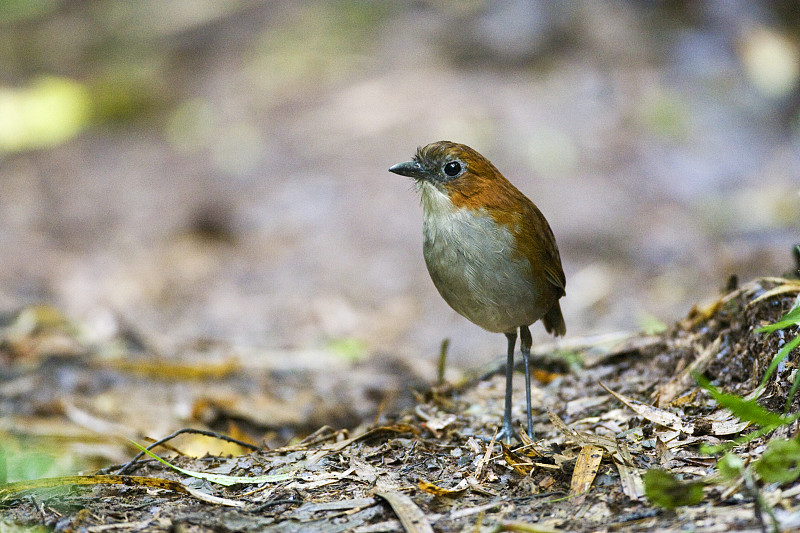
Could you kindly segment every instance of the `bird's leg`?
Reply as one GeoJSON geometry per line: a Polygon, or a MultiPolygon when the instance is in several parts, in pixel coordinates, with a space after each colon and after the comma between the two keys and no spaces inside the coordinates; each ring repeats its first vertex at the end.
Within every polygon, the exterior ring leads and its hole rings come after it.
{"type": "Polygon", "coordinates": [[[531,409],[531,399],[530,358],[530,351],[532,343],[532,338],[528,326],[520,326],[520,344],[523,357],[525,377],[526,393],[526,409],[528,429],[528,435],[532,440],[534,436],[531,409]]]}
{"type": "Polygon", "coordinates": [[[508,340],[508,349],[506,371],[505,405],[502,429],[497,436],[497,441],[505,441],[506,445],[511,445],[511,440],[515,435],[511,422],[512,387],[512,383],[514,367],[514,354],[517,336],[516,330],[505,334],[508,340]]]}

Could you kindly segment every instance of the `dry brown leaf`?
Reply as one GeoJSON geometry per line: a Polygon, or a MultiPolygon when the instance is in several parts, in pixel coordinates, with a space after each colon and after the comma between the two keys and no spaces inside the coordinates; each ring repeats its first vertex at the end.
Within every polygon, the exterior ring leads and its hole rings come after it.
{"type": "Polygon", "coordinates": [[[379,491],[374,494],[386,500],[400,520],[407,533],[433,533],[433,528],[427,520],[422,510],[407,496],[397,492],[379,491]]]}
{"type": "Polygon", "coordinates": [[[69,420],[76,425],[106,436],[110,438],[114,438],[120,436],[130,439],[134,439],[138,436],[134,430],[124,423],[112,421],[102,418],[76,406],[71,399],[66,398],[61,401],[61,405],[65,416],[69,420]]]}
{"type": "Polygon", "coordinates": [[[249,437],[249,435],[242,430],[239,425],[232,421],[228,421],[228,426],[227,435],[237,440],[248,443],[254,446],[259,446],[259,444],[249,437]]]}
{"type": "Polygon", "coordinates": [[[510,522],[505,522],[501,524],[495,529],[492,531],[506,531],[516,533],[560,533],[565,530],[558,529],[544,525],[521,522],[515,521],[510,522]]]}
{"type": "Polygon", "coordinates": [[[689,312],[687,317],[682,323],[685,329],[693,329],[699,324],[707,321],[716,314],[723,304],[723,298],[718,298],[712,302],[703,304],[695,304],[689,312]]]}
{"type": "Polygon", "coordinates": [[[694,385],[693,373],[703,373],[715,356],[719,353],[722,340],[722,337],[717,337],[712,343],[702,350],[698,356],[684,369],[667,383],[658,389],[655,394],[656,403],[657,407],[662,408],[670,405],[673,400],[680,395],[684,394],[686,390],[694,385]]]}
{"type": "MultiPolygon", "coordinates": [[[[623,463],[627,465],[634,465],[633,458],[629,448],[627,442],[623,440],[617,440],[616,443],[619,456],[623,463]]],[[[613,454],[612,452],[612,456],[617,457],[613,454]]]]}
{"type": "Polygon", "coordinates": [[[800,281],[781,278],[765,278],[772,281],[782,283],[777,287],[775,287],[767,291],[756,298],[747,303],[748,306],[752,305],[762,300],[775,296],[788,293],[795,293],[800,292],[800,281]]]}
{"type": "Polygon", "coordinates": [[[573,416],[584,411],[584,410],[601,405],[609,400],[607,396],[592,396],[588,397],[584,397],[569,401],[566,404],[566,414],[569,416],[573,416]]]}
{"type": "Polygon", "coordinates": [[[660,464],[663,466],[671,460],[673,459],[674,455],[663,441],[656,435],[655,446],[655,451],[660,464]]]}
{"type": "Polygon", "coordinates": [[[599,383],[601,387],[645,419],[662,426],[685,433],[692,434],[694,430],[693,424],[685,423],[682,419],[673,413],[644,403],[616,392],[606,387],[603,383],[599,383]]]}
{"type": "MultiPolygon", "coordinates": [[[[751,294],[762,289],[761,282],[783,283],[791,281],[783,278],[776,278],[767,277],[754,280],[749,282],[709,303],[703,304],[696,304],[690,311],[687,318],[681,322],[685,329],[693,329],[700,324],[709,320],[728,302],[737,298],[744,294],[751,294]]],[[[751,303],[754,303],[762,298],[758,298],[751,303]]]]}
{"type": "Polygon", "coordinates": [[[591,445],[599,447],[606,451],[611,456],[617,458],[623,462],[630,462],[630,454],[626,446],[621,449],[620,443],[610,437],[578,431],[568,427],[566,424],[555,412],[548,410],[548,414],[554,426],[562,432],[568,440],[576,443],[582,446],[591,445]]]}
{"type": "MultiPolygon", "coordinates": [[[[481,479],[485,466],[489,461],[491,457],[491,453],[494,448],[495,440],[496,442],[497,432],[495,431],[491,441],[487,447],[484,454],[478,461],[476,466],[476,470],[474,476],[477,479],[481,479]]],[[[477,444],[476,440],[473,444],[477,444]]]]}
{"type": "Polygon", "coordinates": [[[640,500],[645,494],[643,481],[641,477],[641,469],[632,467],[616,462],[615,463],[619,472],[623,493],[633,500],[640,500]]]}
{"type": "Polygon", "coordinates": [[[533,446],[533,441],[528,434],[523,428],[520,428],[519,436],[522,446],[523,447],[533,446]]]}
{"type": "Polygon", "coordinates": [[[515,449],[515,451],[524,455],[531,458],[535,457],[539,457],[544,455],[534,448],[534,442],[527,433],[525,430],[521,430],[519,434],[521,446],[515,449]]]}
{"type": "Polygon", "coordinates": [[[220,379],[230,375],[240,370],[241,366],[237,358],[230,357],[218,362],[197,361],[193,362],[177,362],[160,359],[151,360],[145,359],[138,360],[118,359],[92,363],[98,367],[110,367],[117,371],[160,379],[179,381],[216,379],[220,379]]]}
{"type": "Polygon", "coordinates": [[[646,350],[650,350],[664,342],[662,336],[643,336],[629,332],[612,332],[575,339],[569,342],[559,340],[559,346],[542,345],[536,350],[545,353],[551,353],[558,350],[575,351],[583,354],[583,368],[593,368],[612,358],[633,354],[639,354],[646,350]]]}
{"type": "Polygon", "coordinates": [[[674,407],[679,407],[694,402],[700,390],[699,388],[695,388],[690,391],[672,400],[669,404],[674,407]]]}
{"type": "Polygon", "coordinates": [[[210,503],[235,507],[244,507],[244,502],[219,497],[204,493],[186,486],[178,481],[152,477],[140,476],[110,475],[90,475],[88,476],[71,476],[52,478],[43,478],[34,480],[14,482],[3,485],[0,489],[0,501],[11,499],[21,492],[73,485],[84,485],[107,484],[130,486],[137,486],[161,489],[188,494],[200,500],[210,503]]]}
{"type": "Polygon", "coordinates": [[[541,489],[546,490],[550,489],[556,482],[555,478],[552,478],[554,477],[548,475],[541,479],[538,484],[541,489]]]}
{"type": "Polygon", "coordinates": [[[457,416],[453,414],[448,414],[442,417],[435,417],[420,424],[430,430],[433,435],[437,438],[441,438],[441,431],[448,426],[457,420],[457,416]]]}
{"type": "Polygon", "coordinates": [[[603,457],[603,452],[602,448],[592,445],[584,445],[578,455],[571,480],[569,496],[574,496],[588,491],[594,480],[603,457]]]}
{"type": "Polygon", "coordinates": [[[472,490],[478,493],[495,497],[499,495],[495,492],[482,486],[476,478],[472,476],[468,476],[466,479],[467,483],[472,490]]]}
{"type": "Polygon", "coordinates": [[[353,476],[355,468],[351,468],[344,472],[322,472],[311,474],[298,474],[296,478],[287,485],[285,489],[298,490],[309,490],[339,482],[344,479],[359,479],[358,476],[353,476]]]}
{"type": "Polygon", "coordinates": [[[670,450],[675,450],[680,448],[696,446],[697,443],[704,443],[712,446],[720,444],[720,440],[716,437],[709,435],[691,436],[683,434],[679,431],[665,429],[660,431],[656,429],[655,434],[666,446],[670,450]]]}
{"type": "Polygon", "coordinates": [[[494,501],[487,504],[477,506],[458,509],[455,509],[450,512],[449,517],[452,520],[458,520],[470,516],[483,513],[487,511],[503,505],[505,501],[494,501]]]}
{"type": "Polygon", "coordinates": [[[510,447],[501,442],[502,453],[506,463],[514,469],[518,473],[523,476],[529,475],[534,466],[529,459],[518,454],[510,447]]]}
{"type": "Polygon", "coordinates": [[[531,373],[532,377],[540,383],[544,385],[548,384],[558,377],[563,375],[558,373],[550,372],[540,369],[533,369],[531,373]]]}
{"type": "Polygon", "coordinates": [[[583,443],[581,437],[578,432],[568,427],[564,421],[552,410],[548,409],[548,414],[551,421],[558,430],[571,440],[580,444],[583,443]]]}
{"type": "Polygon", "coordinates": [[[305,419],[307,406],[314,405],[317,400],[316,394],[310,390],[299,391],[288,400],[279,399],[267,394],[258,394],[244,395],[233,392],[207,390],[201,395],[195,398],[191,406],[191,417],[198,420],[233,419],[248,421],[269,427],[290,426],[302,424],[305,419]]]}
{"type": "Polygon", "coordinates": [[[419,479],[418,484],[418,488],[423,491],[438,497],[447,497],[454,498],[463,495],[469,487],[467,479],[461,480],[455,487],[449,488],[442,487],[423,479],[419,479]]]}
{"type": "Polygon", "coordinates": [[[738,434],[750,425],[750,423],[746,421],[742,421],[736,418],[729,418],[731,419],[717,421],[712,419],[711,424],[711,433],[715,436],[733,435],[738,434]]]}
{"type": "Polygon", "coordinates": [[[368,462],[351,455],[350,458],[350,463],[351,469],[358,479],[368,484],[373,485],[379,477],[380,473],[377,468],[368,462]]]}
{"type": "Polygon", "coordinates": [[[406,424],[397,424],[389,426],[381,426],[372,428],[358,435],[342,441],[330,444],[324,446],[308,458],[306,459],[305,464],[309,466],[315,464],[326,455],[343,450],[352,444],[359,441],[370,438],[383,433],[410,433],[415,435],[419,435],[419,430],[413,426],[406,424]]]}

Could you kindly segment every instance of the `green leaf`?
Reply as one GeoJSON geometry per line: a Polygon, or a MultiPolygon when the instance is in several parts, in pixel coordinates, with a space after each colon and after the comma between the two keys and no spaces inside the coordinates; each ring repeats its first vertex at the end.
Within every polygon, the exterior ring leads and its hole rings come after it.
{"type": "Polygon", "coordinates": [[[714,399],[723,407],[728,409],[741,420],[750,422],[762,427],[766,427],[775,428],[785,424],[789,424],[797,418],[796,416],[790,417],[785,417],[762,407],[753,400],[747,400],[739,396],[725,393],[720,391],[710,384],[709,380],[703,376],[698,374],[694,374],[694,378],[702,388],[709,392],[714,399]]]}
{"type": "Polygon", "coordinates": [[[737,478],[742,475],[745,467],[743,459],[737,455],[730,453],[726,453],[718,462],[716,466],[718,471],[723,479],[728,480],[732,480],[737,478]]]}
{"type": "Polygon", "coordinates": [[[654,316],[644,312],[641,316],[639,316],[637,321],[644,334],[649,335],[656,335],[667,330],[668,326],[666,323],[654,316]]]}
{"type": "Polygon", "coordinates": [[[787,358],[790,352],[800,344],[800,335],[785,344],[773,358],[758,388],[764,387],[769,379],[782,361],[787,358]]]}
{"type": "Polygon", "coordinates": [[[789,483],[800,477],[800,442],[795,439],[793,440],[773,440],[769,442],[765,451],[761,458],[755,461],[754,467],[756,472],[762,480],[768,483],[776,482],[781,483],[789,483]]]}
{"type": "Polygon", "coordinates": [[[796,325],[800,325],[800,305],[796,305],[776,322],[772,324],[758,328],[755,332],[768,332],[770,333],[780,329],[784,329],[796,325]]]}
{"type": "Polygon", "coordinates": [[[703,498],[703,488],[705,484],[703,481],[692,481],[688,482],[679,480],[672,474],[663,470],[649,470],[644,474],[643,479],[645,486],[645,494],[651,503],[669,509],[681,506],[694,505],[700,503],[703,498]]]}
{"type": "Polygon", "coordinates": [[[774,427],[764,427],[740,436],[731,441],[725,441],[718,445],[712,446],[701,444],[700,448],[700,452],[705,455],[715,455],[724,452],[726,452],[738,446],[748,443],[769,433],[775,429],[774,427]]]}
{"type": "Polygon", "coordinates": [[[784,414],[788,413],[796,393],[800,384],[800,372],[795,372],[794,382],[790,391],[787,397],[784,408],[784,414]]]}
{"type": "Polygon", "coordinates": [[[7,151],[12,152],[54,147],[73,138],[89,125],[92,103],[90,95],[85,86],[71,79],[51,76],[44,76],[36,79],[26,88],[11,88],[0,85],[0,152],[7,151]]]}
{"type": "Polygon", "coordinates": [[[334,354],[351,362],[356,362],[365,358],[369,354],[366,343],[362,340],[354,338],[340,338],[332,340],[328,343],[328,347],[334,354]]]}

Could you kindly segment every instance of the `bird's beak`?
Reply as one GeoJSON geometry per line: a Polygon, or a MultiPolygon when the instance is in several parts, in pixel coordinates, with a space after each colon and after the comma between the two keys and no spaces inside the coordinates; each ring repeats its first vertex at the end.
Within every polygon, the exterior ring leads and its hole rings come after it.
{"type": "Polygon", "coordinates": [[[426,174],[425,171],[417,161],[409,161],[397,164],[388,169],[391,172],[400,175],[417,179],[424,179],[426,174]]]}

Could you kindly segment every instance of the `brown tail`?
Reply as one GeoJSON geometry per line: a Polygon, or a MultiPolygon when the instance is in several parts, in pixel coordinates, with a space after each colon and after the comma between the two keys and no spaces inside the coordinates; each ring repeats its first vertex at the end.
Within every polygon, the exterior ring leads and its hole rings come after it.
{"type": "Polygon", "coordinates": [[[554,305],[550,309],[542,318],[542,322],[547,332],[557,336],[563,336],[566,332],[566,327],[559,303],[557,300],[554,305]]]}

